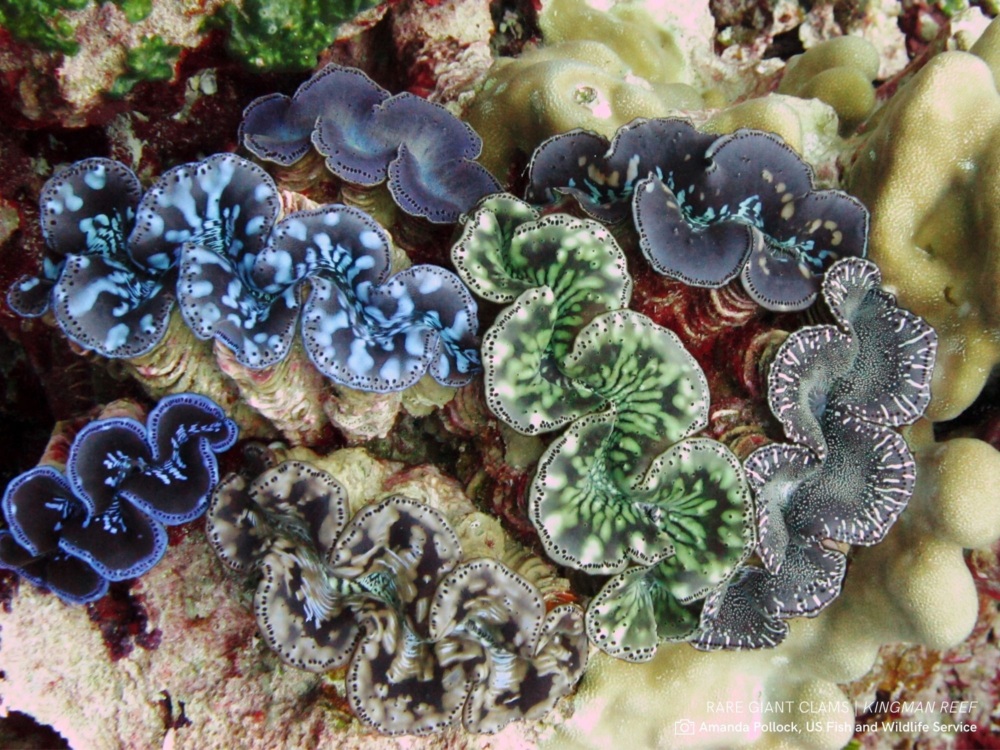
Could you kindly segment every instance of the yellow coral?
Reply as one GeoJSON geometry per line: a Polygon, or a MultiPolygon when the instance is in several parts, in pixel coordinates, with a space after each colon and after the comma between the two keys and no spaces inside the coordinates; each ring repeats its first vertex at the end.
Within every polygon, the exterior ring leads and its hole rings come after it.
{"type": "Polygon", "coordinates": [[[874,90],[871,83],[878,75],[879,61],[878,53],[872,44],[861,37],[845,36],[823,42],[804,53],[790,59],[778,89],[779,93],[808,98],[817,98],[831,106],[837,113],[843,131],[852,130],[872,112],[876,103],[874,90]]]}
{"type": "MultiPolygon", "coordinates": [[[[859,151],[845,178],[848,188],[871,209],[870,257],[878,263],[888,288],[898,295],[900,304],[925,318],[937,329],[940,342],[932,389],[934,396],[927,413],[933,421],[955,417],[975,400],[1000,355],[1000,151],[996,147],[1000,133],[1000,100],[989,64],[974,54],[948,51],[933,58],[894,98],[859,151]]],[[[987,32],[980,52],[990,60],[1000,59],[988,41],[1000,36],[996,21],[987,32]]]]}
{"type": "Polygon", "coordinates": [[[672,37],[641,9],[625,5],[603,14],[576,0],[550,0],[538,20],[548,46],[527,52],[518,59],[499,58],[488,73],[466,117],[485,142],[480,162],[502,180],[517,150],[530,154],[547,137],[581,127],[611,138],[617,129],[638,117],[661,117],[704,106],[701,94],[690,85],[692,76],[689,64],[672,37]]]}
{"type": "Polygon", "coordinates": [[[658,26],[644,9],[630,5],[615,5],[606,14],[596,10],[579,0],[548,0],[539,18],[539,24],[547,44],[552,45],[570,41],[594,41],[605,45],[636,75],[653,84],[692,83],[689,63],[670,33],[658,26]]]}

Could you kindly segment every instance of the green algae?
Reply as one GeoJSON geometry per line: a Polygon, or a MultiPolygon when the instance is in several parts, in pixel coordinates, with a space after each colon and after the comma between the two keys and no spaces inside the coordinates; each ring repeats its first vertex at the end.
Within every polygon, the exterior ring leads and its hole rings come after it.
{"type": "Polygon", "coordinates": [[[241,7],[231,3],[222,8],[217,18],[228,31],[226,46],[228,53],[248,67],[263,71],[305,71],[315,66],[318,54],[335,40],[337,27],[363,11],[379,4],[374,0],[308,0],[301,2],[286,0],[246,0],[241,7]]]}
{"type": "Polygon", "coordinates": [[[167,81],[172,78],[175,64],[181,50],[180,46],[168,44],[159,34],[144,38],[138,46],[129,50],[126,57],[126,72],[118,77],[108,93],[112,98],[123,98],[141,81],[167,81]]]}
{"type": "Polygon", "coordinates": [[[65,16],[62,11],[84,9],[90,0],[0,0],[0,27],[8,30],[15,39],[28,43],[42,50],[57,51],[70,56],[79,50],[79,43],[74,39],[75,27],[65,16]]]}

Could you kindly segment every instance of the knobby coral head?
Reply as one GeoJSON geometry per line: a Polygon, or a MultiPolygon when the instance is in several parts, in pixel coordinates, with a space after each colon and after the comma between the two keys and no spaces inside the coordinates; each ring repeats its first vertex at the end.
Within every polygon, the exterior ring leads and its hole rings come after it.
{"type": "Polygon", "coordinates": [[[129,418],[109,418],[90,423],[73,439],[65,474],[50,466],[40,466],[16,478],[5,491],[1,505],[10,530],[0,531],[0,566],[16,570],[35,583],[50,588],[67,602],[80,603],[100,598],[110,582],[141,576],[158,562],[167,547],[164,527],[189,521],[205,512],[212,488],[218,480],[216,453],[229,449],[238,436],[235,424],[211,400],[191,393],[166,397],[150,412],[145,425],[129,418]]]}
{"type": "Polygon", "coordinates": [[[494,560],[463,561],[458,537],[438,511],[411,499],[397,495],[363,508],[348,522],[346,494],[331,476],[307,464],[287,461],[248,481],[234,473],[218,486],[209,510],[208,535],[221,559],[231,567],[261,574],[255,600],[256,617],[266,640],[288,663],[318,672],[348,664],[347,687],[351,706],[361,720],[388,734],[424,734],[461,722],[469,732],[494,732],[516,719],[539,717],[570,690],[583,671],[587,655],[582,613],[576,605],[560,605],[548,613],[536,587],[494,560]]]}

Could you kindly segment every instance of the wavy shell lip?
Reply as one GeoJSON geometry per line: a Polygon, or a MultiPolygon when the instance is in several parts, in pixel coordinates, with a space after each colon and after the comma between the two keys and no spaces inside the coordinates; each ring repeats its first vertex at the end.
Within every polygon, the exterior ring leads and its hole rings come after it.
{"type": "MultiPolygon", "coordinates": [[[[606,583],[587,610],[587,629],[593,641],[609,654],[630,661],[651,660],[660,642],[692,638],[698,627],[697,613],[703,609],[702,600],[725,587],[732,576],[737,575],[757,544],[752,525],[752,502],[737,459],[722,445],[706,438],[693,438],[676,444],[653,461],[642,487],[634,490],[625,501],[619,489],[619,505],[630,500],[671,544],[669,554],[653,561],[629,551],[633,567],[619,568],[619,574],[606,583]]],[[[626,507],[617,509],[616,517],[636,524],[626,507]]],[[[595,534],[608,527],[602,523],[589,523],[595,534]]],[[[581,483],[570,476],[567,481],[581,483]]]]}
{"type": "Polygon", "coordinates": [[[324,562],[331,553],[336,540],[346,526],[349,508],[347,495],[343,487],[329,474],[305,462],[285,461],[265,469],[251,481],[239,474],[230,473],[216,486],[209,504],[206,527],[209,540],[220,560],[233,570],[248,572],[260,564],[267,553],[282,537],[308,542],[324,562]]]}
{"type": "Polygon", "coordinates": [[[503,312],[483,339],[482,352],[489,407],[512,427],[528,435],[551,430],[603,405],[604,399],[590,387],[568,376],[563,363],[581,330],[604,312],[626,306],[631,296],[632,284],[622,250],[608,231],[596,222],[557,214],[541,218],[528,204],[504,193],[484,199],[467,221],[451,252],[458,272],[471,288],[490,301],[515,302],[503,312]]]}
{"type": "Polygon", "coordinates": [[[135,227],[128,241],[129,252],[136,263],[145,268],[162,271],[171,268],[179,262],[183,244],[191,242],[233,259],[256,255],[277,219],[280,207],[277,189],[271,177],[259,166],[234,154],[220,152],[201,161],[180,165],[164,172],[143,196],[136,211],[135,227]]]}
{"type": "Polygon", "coordinates": [[[707,597],[702,613],[700,625],[691,642],[697,648],[704,650],[726,649],[743,650],[774,647],[788,635],[788,624],[769,613],[764,603],[769,581],[767,574],[760,568],[748,567],[741,570],[730,583],[707,597]]]}
{"type": "Polygon", "coordinates": [[[310,142],[325,159],[328,170],[351,185],[370,187],[387,182],[390,193],[403,212],[437,223],[454,223],[483,196],[499,191],[499,182],[475,160],[483,145],[475,131],[441,106],[406,92],[392,96],[359,70],[329,64],[300,87],[291,98],[273,94],[253,101],[245,110],[239,133],[240,141],[259,158],[289,166],[307,153],[310,142]]]}
{"type": "Polygon", "coordinates": [[[163,280],[128,262],[120,262],[112,258],[69,255],[52,292],[56,320],[67,337],[84,348],[95,351],[110,358],[133,358],[151,351],[163,338],[169,322],[169,316],[174,304],[174,296],[163,280]]]}
{"type": "Polygon", "coordinates": [[[11,533],[0,542],[0,565],[16,569],[37,584],[50,587],[68,603],[83,603],[103,596],[109,582],[140,576],[158,563],[168,543],[164,526],[189,521],[204,512],[210,490],[217,480],[216,452],[228,449],[236,439],[237,428],[210,400],[192,393],[164,398],[148,418],[145,426],[134,419],[115,417],[95,420],[77,433],[70,448],[65,475],[51,466],[39,466],[15,479],[6,490],[1,504],[11,533]]]}
{"type": "Polygon", "coordinates": [[[767,132],[742,129],[722,137],[701,133],[685,120],[663,118],[651,120],[639,119],[619,129],[611,141],[582,129],[554,136],[537,148],[529,166],[528,200],[538,204],[552,203],[561,195],[573,196],[587,216],[609,223],[621,222],[630,211],[643,253],[657,272],[695,286],[718,288],[739,276],[747,292],[757,303],[770,310],[793,311],[806,308],[816,299],[824,271],[840,257],[866,255],[869,213],[859,201],[838,190],[815,190],[812,170],[780,137],[767,132]]]}
{"type": "Polygon", "coordinates": [[[651,174],[686,171],[696,165],[703,165],[706,151],[717,136],[699,133],[688,121],[674,118],[638,119],[619,129],[610,142],[604,137],[588,131],[576,130],[550,137],[536,149],[529,165],[529,184],[526,194],[529,201],[536,204],[553,203],[559,194],[573,196],[587,215],[602,222],[615,223],[628,217],[633,193],[638,190],[637,183],[651,174]]]}
{"type": "Polygon", "coordinates": [[[772,410],[790,439],[806,446],[821,459],[826,458],[827,448],[820,423],[820,417],[827,407],[830,390],[834,382],[850,376],[856,355],[856,340],[833,326],[814,326],[800,329],[792,334],[779,349],[771,366],[768,378],[768,399],[772,410]]]}
{"type": "Polygon", "coordinates": [[[293,298],[264,299],[253,285],[249,273],[272,228],[279,212],[278,192],[272,180],[260,167],[232,154],[218,154],[199,162],[181,165],[163,174],[144,196],[137,213],[137,225],[129,244],[134,258],[152,268],[169,268],[179,264],[177,287],[178,304],[188,326],[200,339],[220,338],[248,367],[264,367],[279,361],[288,351],[297,313],[297,301],[293,298]]]}
{"type": "Polygon", "coordinates": [[[67,256],[100,256],[106,259],[120,261],[124,259],[125,238],[130,230],[141,194],[141,185],[132,171],[119,162],[99,157],[78,161],[61,170],[46,182],[39,197],[40,218],[43,237],[48,247],[57,260],[50,258],[43,259],[43,274],[38,277],[24,276],[13,284],[8,293],[8,302],[13,310],[24,317],[36,317],[45,313],[50,305],[49,294],[62,273],[64,260],[67,256]]]}
{"type": "MultiPolygon", "coordinates": [[[[451,258],[459,275],[477,296],[492,302],[509,303],[530,287],[516,270],[522,266],[511,257],[512,244],[511,239],[516,229],[540,220],[540,214],[532,206],[508,193],[500,193],[483,198],[471,212],[461,218],[462,230],[451,251],[451,258]]],[[[524,247],[532,247],[527,242],[524,247]]]]}
{"type": "Polygon", "coordinates": [[[45,556],[35,556],[19,545],[9,530],[0,530],[0,568],[11,570],[36,586],[49,589],[65,602],[71,604],[85,604],[102,598],[108,590],[109,582],[85,562],[73,556],[60,552],[45,556]]]}
{"type": "Polygon", "coordinates": [[[16,313],[35,318],[54,306],[57,324],[73,342],[111,358],[130,358],[149,352],[164,336],[174,299],[159,272],[135,264],[127,249],[127,238],[132,230],[142,191],[137,177],[123,163],[100,157],[81,160],[55,174],[44,186],[39,200],[43,235],[52,254],[61,260],[45,259],[41,278],[21,277],[8,291],[8,301],[16,313]]]}
{"type": "MultiPolygon", "coordinates": [[[[187,324],[200,339],[216,338],[232,351],[239,363],[256,371],[279,363],[289,353],[300,318],[305,349],[318,371],[338,383],[362,390],[389,392],[410,387],[429,371],[442,385],[464,386],[480,368],[477,341],[478,318],[475,301],[456,276],[447,270],[429,265],[414,266],[389,277],[390,238],[370,216],[355,208],[334,204],[291,214],[270,229],[271,212],[245,220],[242,236],[237,230],[214,237],[198,236],[201,224],[216,232],[211,219],[192,218],[187,228],[159,231],[163,238],[181,239],[178,302],[187,324]],[[308,299],[300,303],[300,287],[308,278],[311,288],[308,299]]],[[[207,166],[191,165],[167,180],[168,210],[185,203],[179,196],[191,189],[192,174],[201,176],[208,189],[198,188],[221,206],[227,190],[235,183],[236,198],[251,193],[256,203],[270,208],[274,189],[269,178],[252,191],[243,182],[259,175],[243,172],[245,162],[220,160],[207,166]]],[[[233,215],[252,214],[235,206],[233,215]]],[[[199,192],[190,199],[198,206],[199,192]]]]}
{"type": "Polygon", "coordinates": [[[386,734],[428,734],[461,721],[469,732],[495,732],[513,720],[542,716],[580,678],[588,656],[582,610],[576,605],[558,605],[548,613],[538,588],[494,559],[463,562],[459,539],[440,511],[398,494],[362,508],[348,522],[346,494],[329,474],[303,462],[286,462],[268,469],[251,481],[234,474],[223,481],[212,500],[207,529],[212,545],[226,565],[261,576],[255,596],[255,612],[264,639],[287,663],[317,672],[347,664],[347,696],[358,718],[386,734]]]}
{"type": "Polygon", "coordinates": [[[494,733],[513,721],[547,712],[555,702],[579,677],[585,663],[586,642],[579,608],[562,606],[547,615],[539,592],[532,584],[493,560],[476,560],[458,567],[440,585],[429,615],[429,630],[435,641],[466,639],[483,643],[484,669],[491,673],[488,678],[473,681],[463,714],[463,725],[471,732],[494,733]]]}
{"type": "Polygon", "coordinates": [[[51,292],[62,270],[63,262],[54,263],[48,259],[43,259],[44,268],[41,276],[35,276],[25,275],[18,278],[8,289],[6,297],[7,303],[14,312],[22,317],[29,318],[35,318],[44,315],[51,307],[51,292]]]}
{"type": "Polygon", "coordinates": [[[178,302],[186,322],[196,336],[203,340],[216,338],[234,352],[238,361],[246,367],[260,369],[271,366],[285,358],[292,344],[299,313],[299,304],[293,289],[286,294],[264,295],[250,283],[240,261],[235,261],[192,243],[185,243],[181,252],[178,286],[178,302]]]}
{"type": "MultiPolygon", "coordinates": [[[[69,254],[61,266],[47,264],[45,279],[22,278],[8,293],[14,307],[30,316],[42,315],[53,300],[57,321],[71,341],[107,356],[132,359],[150,352],[165,335],[174,301],[173,281],[182,318],[197,338],[220,341],[243,367],[258,371],[279,364],[289,354],[300,319],[307,353],[321,373],[342,385],[381,393],[406,389],[428,372],[443,386],[458,387],[467,384],[480,369],[477,305],[455,274],[431,265],[415,266],[389,277],[390,241],[384,229],[360,210],[336,204],[294,213],[275,224],[280,207],[275,184],[263,169],[233,154],[219,154],[166,171],[140,199],[137,178],[122,165],[102,158],[80,162],[51,180],[43,196],[51,242],[87,241],[89,255],[69,254]],[[300,301],[300,287],[308,278],[312,283],[308,300],[300,301]],[[106,212],[90,217],[86,200],[94,193],[94,210],[106,212]]],[[[475,153],[479,144],[472,133],[460,153],[475,153]]],[[[422,143],[415,153],[432,154],[437,146],[422,143]]],[[[443,127],[454,118],[439,106],[443,127]]],[[[396,125],[410,128],[408,116],[396,125]]],[[[433,139],[434,127],[422,137],[433,139]]]]}
{"type": "Polygon", "coordinates": [[[790,439],[805,444],[823,459],[827,451],[819,421],[830,404],[865,421],[894,427],[914,422],[930,402],[930,381],[937,344],[936,334],[922,319],[897,307],[893,297],[877,288],[880,278],[873,263],[857,259],[846,259],[832,266],[824,283],[824,298],[839,325],[811,326],[792,333],[779,350],[768,377],[768,398],[772,409],[790,439]]]}
{"type": "Polygon", "coordinates": [[[453,223],[482,197],[499,190],[499,184],[487,170],[474,161],[481,151],[481,140],[468,124],[457,119],[441,106],[405,92],[384,99],[366,110],[358,106],[328,109],[318,117],[312,140],[315,147],[325,157],[328,169],[337,176],[352,184],[370,187],[386,181],[396,203],[407,213],[438,223],[453,223]],[[455,174],[462,176],[460,180],[451,182],[455,174]]]}
{"type": "Polygon", "coordinates": [[[468,124],[457,119],[443,107],[406,92],[392,96],[384,92],[385,98],[367,107],[363,101],[340,107],[328,106],[318,119],[311,139],[331,172],[351,184],[373,186],[386,181],[396,203],[407,213],[438,223],[453,223],[482,197],[499,190],[499,184],[485,168],[473,161],[481,151],[481,140],[468,124]],[[462,179],[453,181],[456,174],[462,179]]]}
{"type": "Polygon", "coordinates": [[[142,192],[140,182],[133,172],[120,162],[100,157],[95,157],[76,162],[60,171],[47,181],[39,198],[42,231],[47,245],[57,254],[100,255],[104,257],[116,257],[124,250],[125,240],[131,228],[142,192]]]}
{"type": "Polygon", "coordinates": [[[749,484],[756,498],[758,545],[758,552],[767,571],[773,574],[780,572],[791,535],[784,518],[784,509],[789,504],[791,496],[806,479],[816,473],[819,464],[814,453],[802,445],[772,444],[756,450],[744,464],[749,484]]]}
{"type": "Polygon", "coordinates": [[[390,95],[359,70],[330,64],[301,85],[291,98],[280,94],[266,95],[251,102],[244,110],[237,139],[258,158],[287,166],[292,164],[306,154],[311,147],[311,136],[318,118],[325,110],[329,101],[358,110],[359,114],[385,100],[390,95]]]}
{"type": "Polygon", "coordinates": [[[735,222],[721,222],[704,225],[694,224],[687,219],[675,195],[659,177],[651,176],[636,183],[635,194],[632,204],[634,220],[639,236],[640,247],[654,269],[660,274],[674,278],[692,286],[715,288],[722,286],[738,276],[753,251],[763,238],[749,226],[735,222]]]}
{"type": "Polygon", "coordinates": [[[302,309],[302,336],[307,353],[319,371],[336,382],[357,389],[382,393],[404,389],[414,384],[428,371],[441,385],[458,386],[466,384],[480,368],[477,346],[478,316],[476,303],[458,277],[444,269],[428,265],[418,265],[397,273],[376,286],[368,282],[339,284],[319,274],[312,278],[312,290],[302,309]]]}
{"type": "Polygon", "coordinates": [[[268,525],[252,505],[247,489],[248,483],[245,478],[235,474],[229,474],[220,481],[213,491],[207,514],[207,536],[218,558],[231,569],[242,572],[251,570],[273,542],[273,535],[268,525]]]}
{"type": "Polygon", "coordinates": [[[819,292],[825,272],[838,259],[851,257],[862,258],[866,255],[869,217],[867,210],[857,199],[838,190],[820,190],[789,199],[778,213],[777,218],[763,224],[760,230],[765,236],[764,241],[753,251],[742,272],[741,280],[747,292],[765,308],[780,311],[803,310],[814,302],[819,292]]]}
{"type": "Polygon", "coordinates": [[[363,722],[388,735],[416,734],[423,735],[446,729],[459,721],[472,689],[471,673],[484,665],[483,647],[474,640],[453,640],[444,645],[419,639],[400,620],[394,613],[381,611],[370,620],[347,674],[347,691],[352,709],[363,722]]]}
{"type": "Polygon", "coordinates": [[[63,473],[50,466],[40,466],[17,477],[6,488],[3,499],[3,513],[14,541],[34,558],[54,552],[59,548],[60,524],[68,520],[84,518],[90,509],[76,496],[63,473]],[[37,502],[37,497],[66,499],[59,503],[37,502]]]}
{"type": "Polygon", "coordinates": [[[603,651],[613,657],[636,663],[649,661],[654,657],[660,641],[661,618],[657,616],[652,603],[652,593],[643,590],[649,573],[647,568],[634,566],[610,579],[601,589],[587,608],[586,625],[589,639],[603,651]],[[621,627],[622,622],[628,622],[627,627],[621,627]]]}
{"type": "Polygon", "coordinates": [[[797,539],[789,546],[787,559],[780,572],[773,575],[757,567],[745,567],[726,585],[706,599],[699,627],[694,633],[692,643],[701,650],[729,649],[748,650],[772,647],[783,641],[788,632],[787,618],[800,616],[815,617],[840,594],[847,567],[846,557],[840,552],[797,539]]]}
{"type": "Polygon", "coordinates": [[[388,616],[379,630],[373,629],[363,638],[347,679],[352,708],[365,720],[387,734],[428,733],[461,720],[467,732],[494,733],[513,721],[542,716],[579,680],[586,663],[586,640],[580,608],[570,605],[558,606],[546,615],[539,591],[532,585],[494,560],[471,560],[452,571],[439,585],[428,617],[430,640],[423,641],[388,616]],[[394,654],[389,646],[393,638],[405,645],[394,654]],[[384,680],[386,674],[402,675],[402,679],[384,680]],[[405,631],[398,635],[388,635],[399,629],[405,631]]]}
{"type": "Polygon", "coordinates": [[[358,577],[389,575],[392,579],[391,595],[405,613],[411,616],[415,623],[423,622],[438,582],[457,565],[462,553],[457,535],[438,512],[421,503],[403,496],[393,496],[376,505],[363,509],[349,523],[338,539],[328,561],[335,575],[358,577]]]}
{"type": "Polygon", "coordinates": [[[660,169],[633,199],[634,218],[643,251],[660,273],[701,286],[720,286],[739,275],[748,294],[766,309],[781,311],[800,310],[810,306],[817,296],[824,271],[840,257],[866,255],[869,213],[859,201],[837,190],[815,190],[812,170],[782,139],[770,133],[743,129],[714,141],[704,154],[706,165],[701,171],[686,168],[683,173],[674,173],[671,163],[660,169]],[[690,254],[709,260],[707,270],[699,269],[690,254]],[[667,193],[665,202],[658,193],[667,193]]]}
{"type": "Polygon", "coordinates": [[[529,516],[550,559],[594,575],[620,574],[602,590],[601,615],[589,615],[586,626],[605,650],[635,660],[650,658],[658,643],[657,618],[669,607],[656,604],[644,583],[633,581],[629,566],[664,571],[668,582],[658,586],[672,602],[679,623],[663,623],[666,630],[695,629],[686,605],[725,583],[754,548],[751,500],[739,461],[723,445],[708,439],[687,439],[707,423],[708,383],[700,367],[675,334],[626,307],[632,287],[620,249],[609,232],[598,223],[555,213],[542,217],[527,203],[503,194],[483,200],[465,223],[452,252],[456,267],[472,288],[494,302],[511,302],[483,338],[486,399],[491,411],[516,431],[531,435],[568,426],[542,454],[529,493],[529,516]]]}
{"type": "Polygon", "coordinates": [[[812,617],[819,613],[839,595],[846,574],[847,562],[846,556],[839,551],[827,549],[818,543],[806,543],[796,540],[789,548],[781,573],[770,580],[764,603],[766,610],[781,618],[800,616],[812,617]]]}
{"type": "Polygon", "coordinates": [[[254,596],[254,607],[258,624],[267,644],[289,664],[312,671],[324,671],[342,666],[348,662],[362,634],[353,602],[347,599],[330,595],[323,562],[309,549],[279,543],[271,545],[258,564],[262,578],[254,596]]]}
{"type": "Polygon", "coordinates": [[[843,329],[855,332],[858,340],[855,370],[859,376],[837,382],[835,399],[849,412],[865,420],[895,427],[913,423],[924,413],[931,400],[930,382],[937,353],[937,334],[922,318],[897,306],[895,297],[879,289],[882,277],[874,263],[853,259],[836,264],[829,272],[823,288],[824,299],[843,329]]]}
{"type": "Polygon", "coordinates": [[[845,258],[832,265],[823,280],[822,297],[837,324],[806,327],[791,334],[778,350],[768,377],[770,406],[793,444],[770,444],[750,454],[744,466],[757,503],[758,551],[764,566],[730,595],[744,603],[747,616],[743,624],[733,622],[709,638],[702,638],[701,647],[722,647],[725,637],[740,638],[750,622],[760,635],[747,642],[751,648],[770,643],[766,619],[816,615],[838,596],[847,564],[842,554],[821,545],[826,540],[865,546],[880,543],[907,505],[916,485],[916,464],[904,438],[892,428],[918,420],[929,402],[929,382],[936,352],[936,334],[922,319],[896,306],[894,298],[879,288],[880,274],[872,262],[857,258],[845,258]]]}
{"type": "Polygon", "coordinates": [[[903,510],[912,494],[915,482],[915,467],[913,457],[904,439],[890,428],[830,410],[822,426],[832,449],[817,475],[805,481],[793,496],[786,512],[786,520],[793,533],[809,539],[829,538],[851,544],[870,545],[880,542],[903,510]]]}

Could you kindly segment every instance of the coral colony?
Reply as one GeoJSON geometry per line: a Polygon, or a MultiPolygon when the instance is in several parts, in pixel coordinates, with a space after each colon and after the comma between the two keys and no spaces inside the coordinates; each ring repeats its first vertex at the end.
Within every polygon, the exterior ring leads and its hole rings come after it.
{"type": "MultiPolygon", "coordinates": [[[[579,690],[589,664],[656,662],[669,649],[708,652],[785,648],[798,618],[816,618],[842,595],[859,548],[882,546],[898,523],[908,535],[907,507],[950,497],[945,463],[924,413],[956,417],[964,386],[951,386],[935,413],[939,345],[950,364],[968,332],[897,280],[896,267],[912,248],[891,250],[892,288],[868,254],[887,230],[871,161],[941,58],[937,57],[896,95],[845,178],[853,196],[806,160],[801,129],[732,126],[675,113],[705,106],[681,54],[662,37],[647,72],[658,88],[608,99],[601,127],[556,97],[521,102],[527,83],[542,93],[561,75],[584,79],[591,115],[607,92],[631,90],[616,66],[643,71],[621,28],[650,45],[639,10],[606,14],[554,0],[539,20],[548,45],[495,64],[468,111],[468,121],[412,92],[392,94],[359,69],[328,63],[294,92],[261,96],[246,105],[236,139],[243,154],[217,153],[152,174],[99,155],[61,167],[41,189],[37,215],[46,251],[40,268],[10,285],[6,304],[20,316],[53,322],[77,351],[121,362],[156,402],[146,417],[134,401],[57,430],[41,464],[11,480],[3,494],[0,565],[70,605],[95,606],[120,581],[131,587],[168,554],[168,528],[204,518],[189,534],[208,543],[229,573],[224,585],[253,613],[262,640],[288,667],[322,675],[349,718],[384,735],[499,732],[510,724],[540,720],[579,690]],[[494,500],[467,482],[457,501],[439,489],[478,461],[494,500]],[[498,134],[495,113],[531,109],[524,122],[498,134]],[[592,23],[592,36],[572,36],[567,27],[592,23]],[[599,47],[612,73],[592,61],[599,47]],[[298,407],[319,420],[304,428],[298,407]],[[319,179],[323,190],[295,192],[319,179]],[[912,297],[926,315],[904,309],[912,297]]],[[[788,65],[781,93],[828,102],[835,129],[848,133],[874,110],[878,54],[856,36],[817,46],[788,65]]],[[[258,2],[239,18],[222,13],[253,66],[278,66],[253,37],[258,2]]],[[[989,317],[983,306],[967,302],[962,315],[989,317]]]]}

